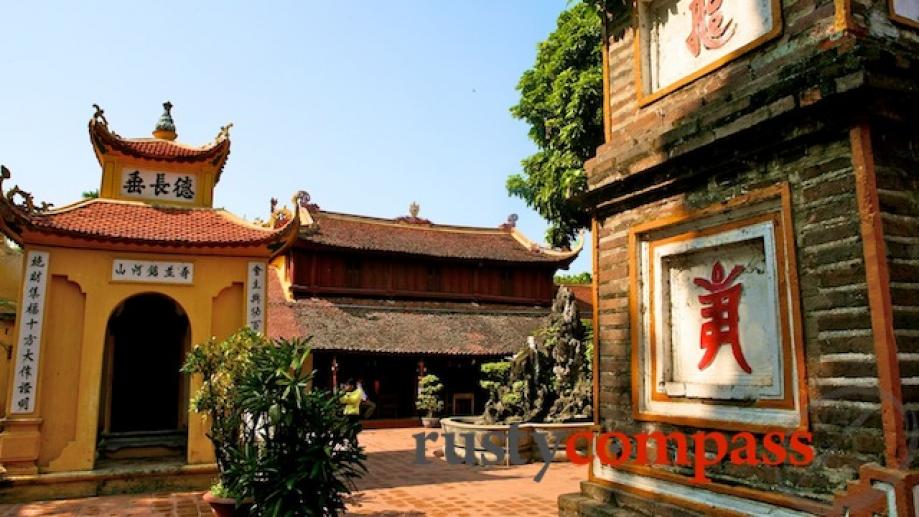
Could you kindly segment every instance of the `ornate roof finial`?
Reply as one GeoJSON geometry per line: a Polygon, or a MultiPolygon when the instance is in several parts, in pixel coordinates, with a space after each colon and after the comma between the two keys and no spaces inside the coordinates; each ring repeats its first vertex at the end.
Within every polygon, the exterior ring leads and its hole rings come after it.
{"type": "Polygon", "coordinates": [[[159,119],[156,124],[153,134],[155,138],[167,140],[175,140],[177,136],[175,124],[171,115],[171,110],[173,106],[171,102],[167,101],[163,103],[164,112],[159,119]]]}
{"type": "Polygon", "coordinates": [[[95,113],[93,115],[93,120],[97,122],[101,122],[103,125],[107,126],[107,120],[104,115],[104,110],[97,104],[92,104],[93,108],[95,109],[95,113]]]}
{"type": "Polygon", "coordinates": [[[304,190],[301,190],[296,193],[297,202],[298,206],[305,208],[309,208],[311,199],[309,193],[304,190]]]}
{"type": "Polygon", "coordinates": [[[229,138],[229,131],[234,125],[231,121],[229,123],[221,127],[215,140],[223,140],[229,138]]]}
{"type": "Polygon", "coordinates": [[[516,227],[516,224],[519,218],[517,214],[513,213],[508,215],[506,222],[501,224],[500,227],[501,229],[508,230],[516,227]]]}
{"type": "Polygon", "coordinates": [[[418,218],[418,216],[420,212],[420,205],[416,202],[413,201],[410,205],[409,210],[409,214],[410,214],[412,218],[418,218]]]}

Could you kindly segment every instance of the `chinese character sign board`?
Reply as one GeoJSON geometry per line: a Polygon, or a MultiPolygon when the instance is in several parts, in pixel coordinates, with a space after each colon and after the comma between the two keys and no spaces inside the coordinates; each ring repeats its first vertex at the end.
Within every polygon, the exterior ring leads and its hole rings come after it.
{"type": "Polygon", "coordinates": [[[133,168],[123,168],[121,176],[120,192],[123,196],[147,200],[159,200],[173,202],[195,202],[197,187],[197,176],[190,174],[145,170],[133,168]]]}
{"type": "Polygon", "coordinates": [[[635,324],[641,373],[635,389],[641,414],[666,421],[704,416],[711,421],[795,427],[801,422],[797,375],[797,344],[791,326],[793,294],[789,286],[788,239],[780,213],[768,212],[737,221],[701,220],[665,225],[635,239],[631,268],[640,302],[635,324]]]}
{"type": "Polygon", "coordinates": [[[266,263],[258,262],[253,261],[248,263],[247,297],[246,310],[247,325],[253,330],[264,333],[265,311],[266,281],[266,263]]]}
{"type": "Polygon", "coordinates": [[[22,312],[20,318],[18,340],[17,340],[12,402],[11,412],[15,414],[32,413],[35,408],[35,402],[44,311],[48,272],[49,253],[41,251],[31,251],[26,255],[25,266],[25,275],[23,281],[22,312]]]}
{"type": "Polygon", "coordinates": [[[135,282],[192,285],[194,278],[194,264],[189,262],[153,261],[145,260],[123,259],[113,259],[111,279],[116,282],[135,282]]]}
{"type": "Polygon", "coordinates": [[[656,318],[664,348],[660,370],[669,374],[662,380],[667,393],[678,396],[731,399],[754,399],[782,396],[780,325],[777,312],[775,266],[765,256],[772,246],[768,222],[760,225],[711,237],[685,240],[654,248],[660,267],[659,287],[668,299],[660,299],[660,318],[656,318]],[[750,238],[731,242],[729,238],[750,238]]]}
{"type": "Polygon", "coordinates": [[[642,94],[650,94],[679,84],[684,80],[704,71],[712,65],[717,64],[778,33],[780,26],[778,4],[772,0],[653,0],[649,2],[639,2],[641,66],[643,73],[642,94]]]}

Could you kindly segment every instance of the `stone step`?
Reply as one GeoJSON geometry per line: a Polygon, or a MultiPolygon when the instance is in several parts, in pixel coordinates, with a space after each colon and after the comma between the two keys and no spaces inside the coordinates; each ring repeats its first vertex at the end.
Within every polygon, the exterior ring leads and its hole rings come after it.
{"type": "MultiPolygon", "coordinates": [[[[611,515],[623,516],[664,517],[695,517],[703,515],[674,505],[608,487],[599,483],[588,481],[582,481],[580,495],[595,503],[584,507],[589,507],[593,511],[598,511],[596,507],[611,508],[625,513],[616,513],[611,515]]],[[[572,515],[607,515],[602,513],[587,513],[583,511],[581,514],[572,515]]]]}
{"type": "Polygon", "coordinates": [[[642,517],[642,514],[632,511],[632,510],[602,503],[578,493],[572,493],[559,496],[559,517],[642,517]]]}

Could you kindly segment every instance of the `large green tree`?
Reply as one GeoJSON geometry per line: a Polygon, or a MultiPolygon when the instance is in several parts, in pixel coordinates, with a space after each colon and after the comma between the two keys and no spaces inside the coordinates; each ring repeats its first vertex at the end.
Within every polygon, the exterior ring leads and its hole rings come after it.
{"type": "Polygon", "coordinates": [[[538,151],[522,160],[522,173],[512,174],[506,182],[509,194],[521,198],[551,223],[545,238],[553,246],[567,247],[582,225],[577,208],[569,201],[572,196],[584,191],[586,184],[583,164],[603,141],[603,103],[601,32],[600,17],[595,6],[579,1],[559,15],[556,29],[539,45],[535,65],[523,74],[517,86],[521,96],[519,103],[511,108],[512,115],[530,124],[529,134],[538,147],[538,151]]]}

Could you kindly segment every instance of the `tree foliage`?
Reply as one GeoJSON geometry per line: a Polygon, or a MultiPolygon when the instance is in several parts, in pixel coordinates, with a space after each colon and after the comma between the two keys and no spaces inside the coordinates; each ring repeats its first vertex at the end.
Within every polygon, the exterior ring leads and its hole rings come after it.
{"type": "Polygon", "coordinates": [[[592,276],[590,272],[583,272],[576,274],[557,274],[554,278],[554,283],[558,285],[587,284],[592,283],[592,276]]]}
{"type": "Polygon", "coordinates": [[[539,45],[535,65],[523,74],[517,86],[520,96],[520,102],[511,108],[511,115],[528,123],[530,127],[529,135],[538,147],[537,152],[522,160],[522,173],[511,175],[507,181],[507,192],[522,199],[551,223],[545,239],[553,246],[567,246],[582,226],[577,209],[570,201],[571,196],[584,191],[586,184],[583,164],[603,141],[601,23],[595,6],[580,2],[560,14],[556,29],[539,45]]]}

